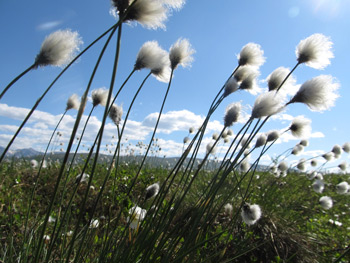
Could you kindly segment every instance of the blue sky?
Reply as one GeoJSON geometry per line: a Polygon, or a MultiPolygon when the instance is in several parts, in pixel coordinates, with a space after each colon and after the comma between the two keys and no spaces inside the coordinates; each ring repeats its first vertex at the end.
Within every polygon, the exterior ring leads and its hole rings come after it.
{"type": "MultiPolygon", "coordinates": [[[[236,56],[245,44],[251,42],[260,43],[267,61],[260,69],[259,85],[263,90],[267,86],[263,81],[275,68],[282,66],[291,68],[296,64],[295,49],[299,41],[315,33],[321,33],[331,38],[334,43],[334,57],[330,66],[321,71],[301,65],[294,74],[298,84],[322,74],[329,74],[337,78],[341,85],[335,107],[322,113],[312,112],[304,105],[291,105],[288,109],[266,125],[263,131],[286,128],[294,116],[303,115],[312,120],[313,133],[310,139],[310,145],[305,149],[304,154],[290,160],[309,157],[313,154],[330,151],[334,144],[342,145],[350,139],[348,134],[350,123],[348,117],[350,96],[349,91],[350,78],[348,69],[350,38],[347,33],[350,26],[350,2],[343,0],[288,0],[284,1],[270,0],[260,1],[256,0],[244,1],[220,0],[216,1],[200,0],[188,1],[180,11],[173,11],[166,24],[166,30],[148,30],[137,24],[123,26],[121,54],[117,77],[116,88],[120,85],[132,69],[138,51],[144,42],[156,39],[164,49],[168,49],[179,37],[188,38],[195,50],[194,61],[190,69],[179,68],[175,73],[172,87],[164,111],[164,117],[157,135],[162,148],[162,155],[173,156],[181,153],[183,137],[187,136],[189,127],[199,125],[216,94],[237,64],[236,56]]],[[[109,0],[101,1],[49,1],[45,0],[27,1],[0,1],[0,32],[2,39],[0,53],[0,84],[1,90],[18,74],[32,64],[46,35],[59,29],[69,28],[79,32],[84,42],[84,48],[116,21],[109,13],[110,5],[109,0]]],[[[82,95],[102,44],[101,42],[79,60],[54,87],[38,108],[38,112],[27,125],[14,145],[12,149],[31,147],[42,150],[54,127],[64,110],[67,99],[73,92],[82,95]]],[[[5,146],[24,117],[25,111],[33,106],[36,100],[60,71],[60,68],[46,67],[31,72],[16,83],[0,102],[0,145],[5,146]]],[[[146,142],[152,130],[149,124],[158,110],[167,85],[152,78],[146,84],[138,99],[130,117],[130,122],[126,136],[133,145],[138,141],[146,142]]],[[[227,105],[236,101],[241,101],[248,115],[256,97],[246,92],[238,92],[228,97],[218,109],[212,118],[205,142],[209,142],[211,134],[222,129],[224,111],[227,105]]],[[[108,50],[91,89],[109,86],[114,52],[112,45],[108,50]]],[[[117,99],[118,104],[128,105],[135,91],[147,72],[141,71],[136,74],[128,84],[125,92],[117,99]]],[[[278,154],[295,145],[300,140],[286,134],[269,152],[269,155],[278,154]]],[[[86,146],[94,138],[102,113],[102,107],[97,107],[85,140],[86,146]]],[[[73,109],[64,120],[60,129],[67,135],[61,142],[66,142],[76,113],[73,109]]],[[[117,131],[110,122],[106,131],[105,143],[110,143],[112,135],[117,131]]],[[[349,161],[349,155],[344,153],[341,158],[328,165],[333,166],[344,160],[349,161]]],[[[232,128],[234,132],[240,128],[240,124],[232,128]]],[[[266,155],[265,163],[269,162],[266,155]]]]}

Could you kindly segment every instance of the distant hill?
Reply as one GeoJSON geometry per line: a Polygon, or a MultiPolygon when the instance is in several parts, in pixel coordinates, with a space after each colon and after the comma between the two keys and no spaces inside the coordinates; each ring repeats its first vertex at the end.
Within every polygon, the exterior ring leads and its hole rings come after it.
{"type": "MultiPolygon", "coordinates": [[[[43,153],[38,151],[31,148],[26,148],[24,149],[10,150],[6,153],[6,157],[8,158],[10,157],[21,158],[25,158],[37,156],[43,154],[43,153]]],[[[2,154],[5,148],[0,146],[0,154],[2,154]]]]}

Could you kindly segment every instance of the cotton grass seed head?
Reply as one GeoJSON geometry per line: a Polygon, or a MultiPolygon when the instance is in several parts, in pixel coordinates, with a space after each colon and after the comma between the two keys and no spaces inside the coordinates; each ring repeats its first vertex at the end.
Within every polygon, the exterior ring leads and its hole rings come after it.
{"type": "Polygon", "coordinates": [[[123,111],[122,106],[118,106],[115,104],[113,104],[110,109],[109,114],[110,119],[114,122],[115,125],[119,126],[122,117],[123,111]]]}
{"type": "Polygon", "coordinates": [[[63,66],[67,64],[72,60],[76,53],[79,49],[83,42],[77,32],[73,32],[68,29],[66,30],[59,30],[53,33],[46,37],[41,46],[39,53],[36,57],[35,62],[35,67],[40,67],[49,65],[56,66],[63,66]]]}
{"type": "Polygon", "coordinates": [[[183,67],[190,67],[193,60],[193,59],[192,55],[196,52],[195,51],[191,46],[191,45],[187,39],[183,39],[179,38],[171,47],[169,53],[169,58],[171,63],[171,67],[173,70],[177,68],[178,65],[181,65],[183,67]]]}
{"type": "MultiPolygon", "coordinates": [[[[241,162],[240,167],[241,172],[245,172],[244,173],[248,171],[250,167],[249,161],[245,159],[245,160],[241,162]]],[[[248,151],[248,153],[244,156],[246,156],[250,153],[248,151]]]]}
{"type": "MultiPolygon", "coordinates": [[[[283,67],[279,67],[270,74],[267,78],[268,87],[269,91],[276,90],[278,89],[284,80],[290,72],[291,71],[287,68],[283,67]]],[[[289,88],[294,85],[296,81],[294,77],[292,75],[288,77],[288,78],[283,85],[283,90],[285,90],[289,88]]]]}
{"type": "Polygon", "coordinates": [[[305,147],[307,147],[309,145],[309,141],[305,139],[304,139],[300,141],[299,144],[305,147]]]}
{"type": "Polygon", "coordinates": [[[31,167],[34,168],[38,167],[38,161],[34,159],[33,158],[30,162],[31,167]]]}
{"type": "Polygon", "coordinates": [[[288,170],[288,166],[287,162],[283,161],[282,162],[281,161],[277,167],[279,171],[280,169],[281,172],[286,171],[288,170]]]}
{"type": "Polygon", "coordinates": [[[350,143],[348,142],[347,142],[343,144],[342,148],[344,152],[349,153],[350,153],[350,143]]]}
{"type": "Polygon", "coordinates": [[[262,213],[261,214],[261,209],[259,205],[255,204],[252,205],[248,204],[244,204],[242,210],[241,215],[244,222],[248,225],[252,225],[256,223],[260,218],[262,213]]]}
{"type": "Polygon", "coordinates": [[[318,163],[317,164],[317,160],[311,160],[310,164],[311,164],[312,167],[316,167],[318,163]]]}
{"type": "Polygon", "coordinates": [[[348,183],[344,181],[336,185],[336,190],[338,194],[346,194],[348,191],[350,187],[348,183]]]}
{"type": "Polygon", "coordinates": [[[194,127],[190,127],[189,129],[189,133],[192,134],[195,130],[195,128],[194,127]]]}
{"type": "Polygon", "coordinates": [[[104,88],[100,88],[93,90],[92,93],[91,92],[93,106],[95,107],[100,104],[102,106],[106,106],[109,90],[108,90],[104,88]]]}
{"type": "Polygon", "coordinates": [[[264,53],[259,44],[253,43],[248,43],[241,49],[240,53],[237,57],[239,66],[249,65],[251,66],[260,67],[265,61],[264,53]]]}
{"type": "Polygon", "coordinates": [[[297,102],[306,104],[312,111],[322,111],[327,110],[333,106],[334,106],[335,101],[339,96],[337,93],[337,91],[340,86],[332,76],[328,75],[321,75],[305,82],[301,86],[298,91],[290,101],[288,104],[297,103],[297,102]]]}
{"type": "Polygon", "coordinates": [[[271,130],[273,131],[269,131],[267,135],[267,142],[269,142],[274,141],[278,139],[280,135],[279,131],[275,130],[271,130]]]}
{"type": "Polygon", "coordinates": [[[266,116],[270,116],[279,112],[283,109],[282,104],[281,106],[282,99],[280,95],[274,91],[264,93],[258,96],[253,106],[251,118],[261,118],[266,116]]]}
{"type": "Polygon", "coordinates": [[[146,188],[145,200],[147,200],[157,195],[159,191],[160,186],[159,185],[158,183],[155,183],[151,185],[146,188]]]}
{"type": "Polygon", "coordinates": [[[304,138],[310,136],[311,132],[311,120],[306,118],[303,116],[298,116],[293,119],[289,129],[291,131],[292,135],[298,138],[304,138]]]}
{"type": "Polygon", "coordinates": [[[256,141],[255,148],[258,148],[266,144],[267,140],[267,136],[265,134],[261,134],[257,139],[256,141]]]}
{"type": "Polygon", "coordinates": [[[146,28],[150,29],[154,29],[161,28],[165,29],[165,25],[164,23],[167,19],[168,13],[168,9],[163,5],[162,1],[156,0],[136,0],[138,1],[130,0],[112,0],[111,3],[113,8],[115,8],[111,10],[115,13],[118,14],[120,18],[123,18],[123,22],[127,22],[136,21],[146,28]],[[129,7],[129,10],[126,14],[126,12],[129,7]]]}
{"type": "Polygon", "coordinates": [[[346,171],[347,167],[347,165],[346,161],[343,161],[343,162],[338,165],[338,166],[342,171],[346,171]]]}
{"type": "Polygon", "coordinates": [[[306,162],[304,161],[307,161],[303,158],[304,159],[301,159],[297,165],[297,168],[301,171],[305,171],[306,169],[306,162]]]}
{"type": "Polygon", "coordinates": [[[229,216],[231,216],[233,211],[233,206],[229,203],[227,203],[224,207],[225,214],[229,216]]]}
{"type": "Polygon", "coordinates": [[[291,152],[291,154],[295,155],[299,155],[304,149],[305,148],[301,145],[297,145],[295,146],[294,146],[291,152]]]}
{"type": "Polygon", "coordinates": [[[159,80],[164,82],[168,82],[170,77],[170,62],[168,53],[160,47],[157,41],[149,41],[144,43],[140,49],[138,53],[134,67],[135,70],[140,70],[146,68],[150,70],[155,77],[159,80]]]}
{"type": "Polygon", "coordinates": [[[189,142],[190,140],[190,138],[186,136],[185,138],[184,136],[183,143],[185,144],[189,142]]]}
{"type": "Polygon", "coordinates": [[[327,161],[331,161],[334,157],[334,153],[332,152],[328,152],[330,153],[326,153],[321,156],[327,161]]]}
{"type": "Polygon", "coordinates": [[[231,77],[226,83],[225,85],[224,92],[223,96],[226,97],[232,93],[233,93],[238,90],[239,86],[239,85],[235,77],[231,77]]]}
{"type": "Polygon", "coordinates": [[[331,151],[332,152],[333,152],[335,156],[337,155],[341,155],[342,153],[342,148],[338,145],[334,145],[331,151]]]}
{"type": "Polygon", "coordinates": [[[214,142],[213,141],[209,143],[208,143],[206,147],[206,150],[207,154],[213,154],[213,156],[216,152],[216,147],[212,147],[214,146],[214,142]]]}
{"type": "Polygon", "coordinates": [[[313,190],[317,193],[322,193],[324,189],[324,182],[321,180],[315,180],[313,184],[312,183],[313,190]]]}
{"type": "Polygon", "coordinates": [[[127,221],[131,223],[130,224],[129,227],[132,229],[137,229],[141,221],[145,218],[147,211],[138,206],[133,206],[133,207],[129,209],[129,216],[127,217],[127,221]]]}
{"type": "Polygon", "coordinates": [[[327,210],[331,208],[332,208],[333,204],[332,198],[328,196],[324,196],[320,198],[319,201],[319,202],[323,209],[327,210]]]}
{"type": "Polygon", "coordinates": [[[77,94],[72,94],[68,99],[66,105],[66,110],[74,109],[78,110],[80,106],[80,102],[79,98],[77,94]]]}
{"type": "Polygon", "coordinates": [[[233,103],[227,106],[224,118],[224,125],[225,127],[229,127],[233,125],[236,121],[237,122],[240,116],[241,107],[241,103],[237,102],[235,103],[233,103]]]}
{"type": "Polygon", "coordinates": [[[334,57],[332,50],[333,44],[329,37],[327,37],[322,34],[314,34],[305,39],[300,41],[296,49],[296,53],[297,59],[299,63],[304,63],[308,66],[317,69],[323,69],[330,64],[330,59],[334,57]]]}

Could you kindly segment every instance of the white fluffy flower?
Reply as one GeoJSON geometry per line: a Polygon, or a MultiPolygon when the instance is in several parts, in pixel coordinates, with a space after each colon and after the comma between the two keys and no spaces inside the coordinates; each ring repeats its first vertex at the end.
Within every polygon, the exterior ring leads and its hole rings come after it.
{"type": "Polygon", "coordinates": [[[232,93],[238,90],[239,86],[239,85],[235,77],[231,77],[226,83],[225,85],[224,92],[223,96],[226,97],[232,93]]]}
{"type": "Polygon", "coordinates": [[[306,165],[304,157],[303,159],[301,159],[297,165],[297,168],[301,171],[307,170],[306,169],[306,165]]]}
{"type": "Polygon", "coordinates": [[[79,51],[80,46],[83,42],[79,36],[79,34],[68,29],[69,30],[59,30],[47,36],[43,42],[39,53],[36,57],[35,62],[35,67],[42,66],[52,65],[55,66],[62,66],[70,62],[74,56],[77,51],[79,51]]]}
{"type": "Polygon", "coordinates": [[[282,99],[280,95],[273,91],[271,92],[264,93],[260,95],[259,95],[255,101],[253,108],[251,117],[254,118],[260,118],[266,116],[270,116],[279,112],[284,108],[281,105],[281,103],[282,99]]]}
{"type": "Polygon", "coordinates": [[[80,183],[84,183],[88,181],[90,176],[89,174],[85,173],[81,174],[83,175],[79,174],[76,176],[76,181],[74,182],[78,183],[80,179],[80,183]],[[81,176],[81,180],[80,178],[81,176]]]}
{"type": "Polygon", "coordinates": [[[188,67],[192,64],[193,58],[192,56],[195,52],[194,48],[193,50],[191,46],[191,45],[187,39],[183,39],[179,38],[171,47],[169,53],[169,58],[171,63],[171,67],[172,69],[176,69],[179,64],[183,67],[188,67]]]}
{"type": "Polygon", "coordinates": [[[151,185],[146,188],[145,200],[149,200],[148,199],[153,197],[157,195],[159,191],[160,186],[159,185],[158,183],[155,183],[151,185]]]}
{"type": "Polygon", "coordinates": [[[137,229],[141,221],[145,218],[147,210],[141,208],[137,206],[133,206],[133,207],[129,209],[129,216],[127,217],[127,221],[131,223],[130,224],[129,227],[132,229],[137,229]]]}
{"type": "Polygon", "coordinates": [[[104,88],[99,88],[94,90],[93,90],[91,94],[92,98],[92,102],[94,107],[98,105],[106,106],[109,90],[108,90],[104,88]]]}
{"type": "Polygon", "coordinates": [[[341,84],[335,82],[335,80],[332,76],[328,75],[321,75],[303,83],[296,94],[294,96],[287,104],[295,103],[297,102],[306,104],[312,111],[321,111],[326,110],[333,106],[334,106],[335,100],[340,96],[336,92],[341,84]]]}
{"type": "Polygon", "coordinates": [[[348,183],[344,181],[345,182],[342,182],[336,185],[336,190],[338,194],[343,194],[347,193],[350,187],[348,183]]]}
{"type": "Polygon", "coordinates": [[[301,40],[296,49],[296,53],[297,59],[299,63],[305,63],[306,65],[316,69],[323,69],[330,64],[330,59],[334,57],[333,53],[331,49],[333,44],[330,39],[322,34],[314,34],[303,40],[301,40]]]}
{"type": "Polygon", "coordinates": [[[123,21],[127,22],[132,21],[137,21],[143,26],[150,29],[165,28],[164,22],[166,21],[168,9],[164,5],[163,1],[155,0],[137,0],[134,4],[134,0],[112,0],[111,2],[113,7],[115,7],[120,18],[124,17],[123,21]],[[131,6],[127,14],[125,13],[129,6],[131,6]]]}
{"type": "Polygon", "coordinates": [[[327,196],[324,196],[320,198],[319,201],[319,202],[323,209],[327,210],[331,208],[332,208],[333,204],[332,198],[327,196]]]}
{"type": "Polygon", "coordinates": [[[299,144],[305,147],[307,147],[309,145],[309,141],[305,139],[304,139],[300,141],[299,144]]]}
{"type": "Polygon", "coordinates": [[[257,139],[256,141],[255,148],[261,147],[262,146],[266,144],[267,140],[267,136],[265,134],[261,134],[257,139]]]}
{"type": "Polygon", "coordinates": [[[233,210],[233,206],[229,203],[227,203],[224,207],[225,214],[228,215],[232,215],[233,210]]]}
{"type": "Polygon", "coordinates": [[[38,165],[38,161],[34,159],[33,158],[30,162],[31,166],[34,168],[36,168],[38,165]]]}
{"type": "Polygon", "coordinates": [[[312,168],[313,167],[317,166],[318,162],[317,164],[317,160],[311,160],[310,165],[311,163],[312,168]]]}
{"type": "Polygon", "coordinates": [[[288,169],[288,164],[284,161],[283,161],[276,167],[282,172],[289,170],[288,169]]]}
{"type": "Polygon", "coordinates": [[[78,110],[80,106],[80,102],[79,98],[77,94],[73,94],[68,98],[66,106],[66,110],[74,109],[78,110]]]}
{"type": "Polygon", "coordinates": [[[276,130],[271,130],[273,131],[269,131],[267,135],[267,142],[269,142],[274,141],[278,139],[280,135],[278,131],[276,130]]]}
{"type": "Polygon", "coordinates": [[[292,150],[291,153],[291,154],[295,155],[299,155],[302,151],[303,153],[304,148],[303,146],[298,144],[299,145],[295,145],[292,150]]]}
{"type": "Polygon", "coordinates": [[[343,171],[345,171],[347,169],[347,165],[346,161],[344,161],[337,166],[343,171]]]}
{"type": "Polygon", "coordinates": [[[233,103],[227,106],[226,111],[224,118],[224,126],[227,127],[234,125],[232,124],[238,121],[240,114],[241,108],[241,104],[238,102],[234,103],[233,103]]]}
{"type": "Polygon", "coordinates": [[[241,214],[243,221],[248,225],[252,225],[254,224],[260,219],[261,215],[261,210],[259,206],[260,205],[255,204],[251,205],[247,204],[244,204],[243,207],[241,214]]]}
{"type": "Polygon", "coordinates": [[[134,67],[135,70],[140,70],[144,68],[150,69],[153,75],[159,80],[164,82],[168,82],[170,78],[170,62],[168,53],[159,46],[157,41],[149,41],[144,43],[140,49],[138,53],[136,61],[134,67]]]}
{"type": "MultiPolygon", "coordinates": [[[[268,87],[269,91],[276,90],[277,90],[290,72],[291,71],[287,68],[283,67],[279,67],[270,74],[267,78],[268,87]]],[[[284,82],[283,86],[283,89],[280,89],[286,92],[294,86],[296,81],[294,77],[292,75],[288,77],[288,79],[284,82]]]]}
{"type": "Polygon", "coordinates": [[[114,104],[113,104],[110,109],[109,114],[109,116],[114,123],[118,126],[120,123],[123,112],[122,106],[118,106],[114,104]]]}
{"type": "Polygon", "coordinates": [[[215,140],[217,140],[219,138],[219,134],[217,133],[213,133],[212,135],[212,139],[215,140]]]}
{"type": "Polygon", "coordinates": [[[312,185],[314,191],[318,193],[322,193],[324,189],[324,182],[321,180],[315,180],[313,184],[312,185]]]}
{"type": "Polygon", "coordinates": [[[214,146],[214,142],[212,141],[213,142],[208,143],[206,147],[206,150],[207,154],[215,154],[216,152],[216,147],[212,147],[214,146]]]}
{"type": "Polygon", "coordinates": [[[291,130],[292,135],[299,138],[306,137],[310,136],[311,132],[311,120],[306,118],[303,116],[299,116],[294,118],[289,128],[290,132],[291,130]]]}
{"type": "Polygon", "coordinates": [[[259,67],[265,62],[264,52],[261,48],[261,46],[255,43],[248,43],[241,49],[240,54],[237,56],[238,60],[238,64],[241,66],[248,65],[252,66],[259,67]]]}
{"type": "Polygon", "coordinates": [[[331,161],[334,157],[334,153],[332,152],[328,152],[330,153],[326,153],[321,156],[327,161],[331,161]]]}
{"type": "Polygon", "coordinates": [[[256,94],[261,93],[261,89],[259,87],[257,83],[257,78],[259,74],[260,73],[256,71],[252,71],[240,82],[239,89],[248,91],[250,93],[253,95],[258,95],[256,94]]]}
{"type": "Polygon", "coordinates": [[[183,143],[185,144],[189,142],[190,140],[190,138],[186,136],[185,138],[184,136],[183,143]]]}
{"type": "MultiPolygon", "coordinates": [[[[247,172],[249,170],[250,166],[249,161],[246,159],[242,161],[240,165],[240,170],[243,172],[247,172]]],[[[249,152],[250,151],[247,150],[245,151],[249,151],[246,153],[245,154],[246,157],[249,152]]]]}
{"type": "Polygon", "coordinates": [[[344,143],[344,145],[342,147],[343,151],[347,153],[350,153],[350,143],[348,142],[344,143]]]}
{"type": "Polygon", "coordinates": [[[334,145],[331,151],[332,152],[333,152],[336,157],[338,155],[339,157],[342,153],[342,148],[338,145],[334,145]]]}
{"type": "Polygon", "coordinates": [[[99,224],[99,220],[97,219],[93,220],[90,222],[90,224],[89,228],[98,228],[99,224]]]}

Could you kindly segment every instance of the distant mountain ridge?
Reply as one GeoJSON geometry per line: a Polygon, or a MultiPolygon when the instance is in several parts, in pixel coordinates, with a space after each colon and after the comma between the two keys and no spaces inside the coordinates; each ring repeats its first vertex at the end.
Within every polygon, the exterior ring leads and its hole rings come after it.
{"type": "MultiPolygon", "coordinates": [[[[7,151],[6,156],[7,158],[12,157],[20,158],[25,157],[32,157],[43,154],[43,153],[32,148],[26,148],[24,149],[8,150],[8,153],[7,151]]],[[[2,154],[5,149],[5,148],[0,146],[0,154],[2,154]]]]}

